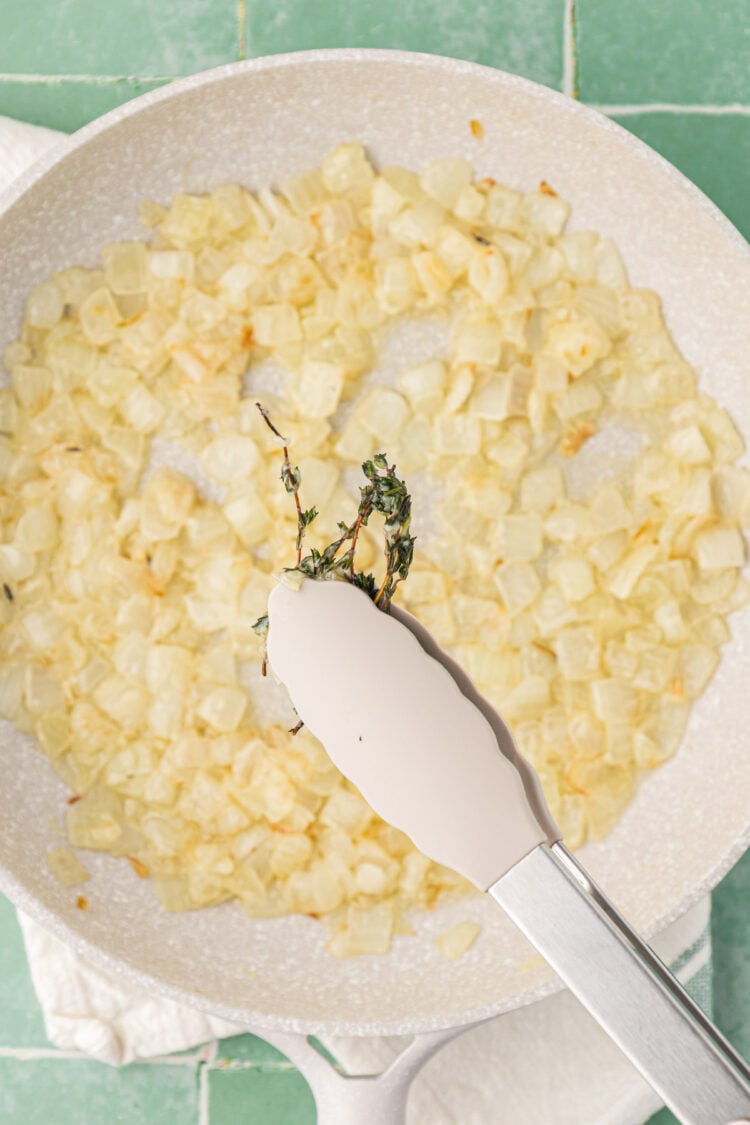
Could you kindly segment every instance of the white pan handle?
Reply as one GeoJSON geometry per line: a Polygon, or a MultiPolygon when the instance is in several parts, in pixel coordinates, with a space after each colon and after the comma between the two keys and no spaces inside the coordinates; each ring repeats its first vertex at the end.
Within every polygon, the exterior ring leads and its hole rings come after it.
{"type": "Polygon", "coordinates": [[[259,1031],[261,1036],[287,1056],[303,1075],[311,1088],[317,1106],[317,1125],[405,1125],[408,1093],[410,1085],[423,1065],[447,1042],[465,1030],[466,1026],[417,1036],[380,1075],[352,1076],[340,1073],[301,1035],[259,1031]]]}

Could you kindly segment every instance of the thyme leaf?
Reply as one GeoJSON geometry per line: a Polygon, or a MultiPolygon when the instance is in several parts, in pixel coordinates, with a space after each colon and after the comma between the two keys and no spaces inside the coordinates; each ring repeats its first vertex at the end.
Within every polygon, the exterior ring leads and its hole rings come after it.
{"type": "MultiPolygon", "coordinates": [[[[366,593],[380,609],[387,610],[399,584],[407,578],[413,558],[415,539],[410,533],[411,515],[411,500],[405,481],[396,476],[396,466],[389,464],[385,453],[378,453],[361,464],[366,483],[360,487],[360,498],[356,518],[350,525],[342,521],[337,524],[339,536],[321,550],[314,547],[303,557],[302,546],[306,531],[319,514],[316,508],[302,509],[299,497],[302,471],[291,463],[287,441],[272,422],[266,409],[258,402],[257,408],[283,450],[283,462],[280,475],[286,491],[294,496],[297,514],[296,565],[287,569],[315,579],[348,581],[366,593]],[[373,574],[355,570],[357,542],[362,528],[366,526],[374,512],[383,516],[385,572],[379,583],[373,574]]],[[[257,634],[266,635],[270,623],[267,614],[259,618],[253,627],[257,634]]],[[[296,733],[302,726],[301,721],[291,732],[296,733]]],[[[263,671],[265,675],[266,661],[264,656],[263,671]]]]}

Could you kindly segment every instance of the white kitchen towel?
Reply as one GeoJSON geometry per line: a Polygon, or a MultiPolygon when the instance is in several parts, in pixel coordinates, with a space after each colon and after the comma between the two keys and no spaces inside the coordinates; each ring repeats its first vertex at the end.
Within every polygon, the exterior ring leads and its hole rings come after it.
{"type": "Polygon", "coordinates": [[[8,185],[40,156],[63,138],[64,134],[41,127],[27,124],[5,117],[0,117],[0,192],[4,190],[8,185]]]}
{"type": "MultiPolygon", "coordinates": [[[[566,991],[546,1000],[475,1027],[448,1044],[417,1078],[409,1104],[409,1125],[517,1125],[639,1125],[659,1107],[659,1101],[603,1033],[566,991]]],[[[33,982],[42,1007],[49,1040],[62,1049],[79,1051],[114,1065],[166,1054],[249,1029],[122,985],[118,980],[88,963],[32,920],[20,915],[33,982]]],[[[652,943],[708,1011],[710,1007],[710,902],[706,898],[652,943]]],[[[51,131],[0,118],[0,191],[62,136],[51,131]]],[[[325,1043],[348,1071],[360,1074],[380,1070],[402,1049],[405,1039],[334,1038],[325,1043]]]]}
{"type": "MultiPolygon", "coordinates": [[[[659,1100],[593,1020],[567,991],[471,1028],[447,1044],[416,1078],[409,1102],[408,1125],[548,1125],[640,1125],[661,1106],[659,1100]]],[[[80,1051],[109,1063],[119,1064],[187,1049],[209,1040],[252,1030],[122,985],[118,980],[94,966],[26,916],[19,914],[34,985],[43,1010],[47,1036],[60,1049],[80,1051]]],[[[711,984],[710,900],[705,898],[651,943],[706,1010],[710,1010],[711,984]]],[[[409,1039],[325,1037],[324,1044],[350,1073],[379,1073],[403,1048],[409,1039]]]]}

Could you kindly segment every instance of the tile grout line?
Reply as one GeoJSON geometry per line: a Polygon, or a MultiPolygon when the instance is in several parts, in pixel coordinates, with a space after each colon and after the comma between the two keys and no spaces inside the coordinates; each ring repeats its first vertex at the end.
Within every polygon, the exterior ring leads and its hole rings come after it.
{"type": "MultiPolygon", "coordinates": [[[[585,102],[589,107],[607,115],[624,116],[645,113],[681,113],[710,116],[733,115],[750,116],[750,104],[737,103],[713,104],[654,102],[616,104],[585,102]]],[[[9,73],[0,73],[0,83],[23,85],[59,85],[69,83],[106,86],[121,83],[168,83],[186,76],[180,75],[101,75],[67,74],[52,75],[9,73]]],[[[577,97],[577,67],[575,55],[575,0],[566,0],[566,17],[564,27],[564,48],[562,92],[571,97],[577,97]]],[[[244,54],[246,48],[244,21],[240,30],[239,49],[244,54]]],[[[247,0],[238,0],[238,17],[245,9],[247,0]]]]}
{"type": "Polygon", "coordinates": [[[180,75],[145,76],[139,75],[102,75],[68,74],[50,75],[15,73],[0,73],[0,81],[12,84],[39,84],[52,85],[73,82],[91,85],[112,85],[120,82],[137,83],[160,82],[170,82],[180,77],[185,77],[180,75]]]}
{"type": "MultiPolygon", "coordinates": [[[[84,1052],[73,1050],[58,1049],[53,1047],[45,1048],[32,1048],[0,1046],[0,1058],[14,1059],[18,1061],[51,1060],[66,1060],[93,1062],[103,1062],[84,1052]]],[[[143,1065],[168,1066],[182,1066],[195,1067],[201,1058],[197,1055],[179,1057],[166,1055],[136,1059],[132,1061],[143,1065]]]]}
{"type": "Polygon", "coordinates": [[[15,1059],[19,1061],[26,1061],[52,1059],[75,1060],[85,1060],[90,1057],[81,1052],[73,1050],[60,1050],[53,1048],[37,1048],[9,1047],[0,1047],[0,1058],[15,1059]]]}
{"type": "Polygon", "coordinates": [[[244,60],[246,57],[246,35],[245,31],[246,25],[246,14],[247,0],[237,0],[238,45],[238,60],[244,60]]]}
{"type": "Polygon", "coordinates": [[[198,1125],[209,1125],[210,1121],[209,1094],[209,1070],[216,1061],[218,1053],[218,1040],[213,1040],[209,1046],[203,1063],[200,1068],[199,1075],[199,1112],[198,1125]]]}
{"type": "Polygon", "coordinates": [[[728,103],[724,105],[710,105],[669,103],[617,104],[603,104],[591,102],[586,103],[589,107],[607,115],[620,115],[624,116],[645,113],[668,113],[675,114],[682,113],[709,116],[733,115],[750,116],[750,105],[738,103],[728,103]]]}
{"type": "Polygon", "coordinates": [[[577,98],[577,73],[575,27],[575,6],[576,0],[565,0],[563,31],[563,61],[562,92],[572,98],[577,98]]]}

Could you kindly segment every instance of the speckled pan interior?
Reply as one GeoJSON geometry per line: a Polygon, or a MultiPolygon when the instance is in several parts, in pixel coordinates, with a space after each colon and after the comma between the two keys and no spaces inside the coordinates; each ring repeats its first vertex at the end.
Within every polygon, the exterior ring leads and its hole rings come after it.
{"type": "MultiPolygon", "coordinates": [[[[83,130],[28,173],[0,202],[0,350],[16,333],[28,288],[56,267],[93,261],[102,243],[139,234],[135,205],[145,197],[166,201],[180,189],[203,191],[225,180],[259,186],[316,164],[330,147],[345,138],[360,138],[378,163],[419,164],[441,155],[466,156],[480,173],[528,189],[546,179],[573,204],[574,227],[592,227],[617,239],[635,283],[660,291],[674,337],[701,374],[701,385],[724,403],[750,438],[750,315],[750,251],[735,230],[697,190],[645,146],[597,114],[528,81],[471,64],[407,53],[348,50],[304,53],[240,63],[187,79],[130,103],[83,130]],[[470,118],[483,122],[484,141],[472,137],[470,118]]],[[[0,733],[0,887],[22,908],[98,963],[142,986],[259,1028],[351,1034],[402,1033],[458,1025],[522,1005],[557,987],[552,977],[493,904],[476,899],[418,920],[419,940],[401,940],[392,955],[339,962],[325,956],[323,931],[306,918],[253,922],[233,905],[177,916],[165,914],[127,864],[98,856],[87,892],[93,908],[83,915],[43,861],[64,807],[64,789],[32,742],[6,726],[0,733]],[[428,938],[467,916],[482,920],[484,932],[471,953],[455,964],[443,960],[428,938]]],[[[650,777],[608,840],[583,850],[582,859],[629,918],[649,936],[711,888],[747,845],[750,814],[750,692],[747,687],[750,615],[733,618],[733,639],[708,692],[695,709],[686,744],[674,760],[650,777]]]]}

